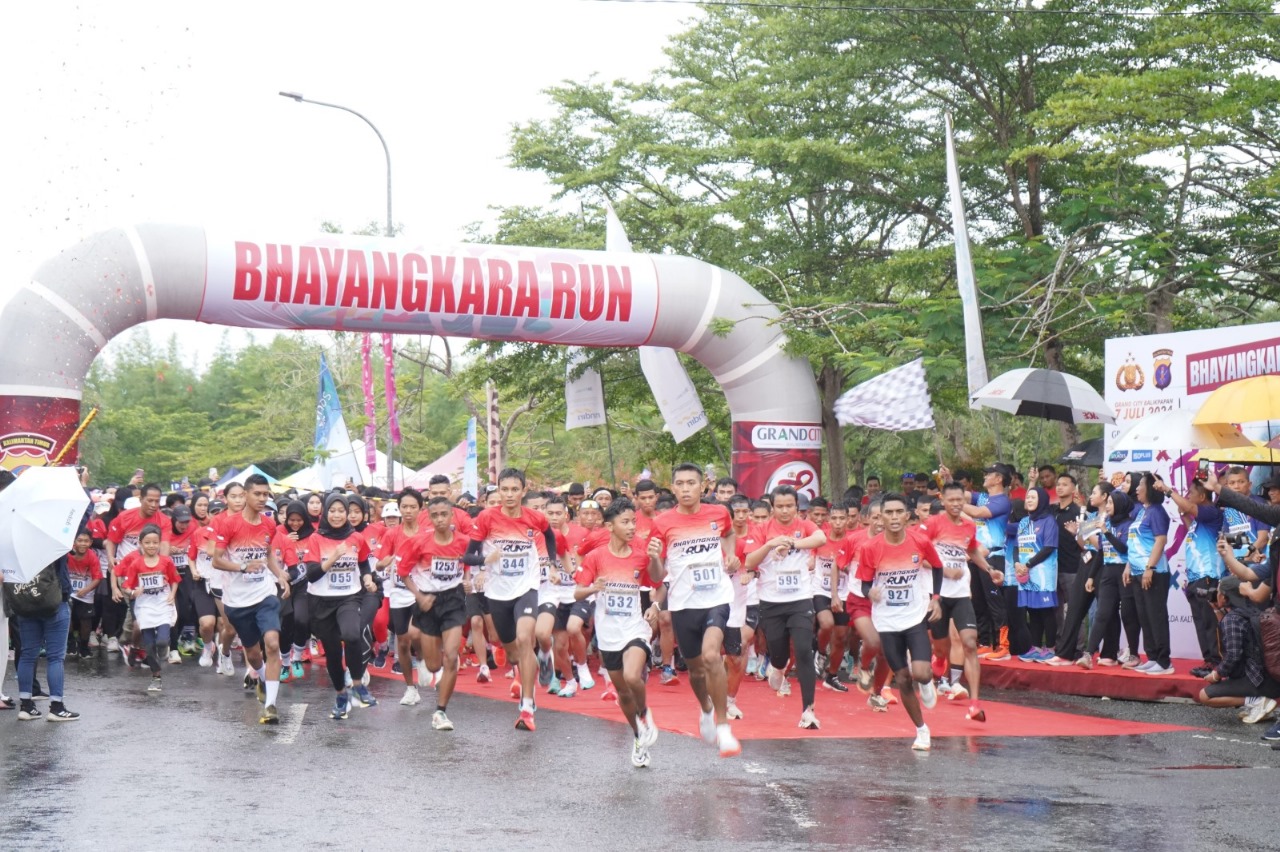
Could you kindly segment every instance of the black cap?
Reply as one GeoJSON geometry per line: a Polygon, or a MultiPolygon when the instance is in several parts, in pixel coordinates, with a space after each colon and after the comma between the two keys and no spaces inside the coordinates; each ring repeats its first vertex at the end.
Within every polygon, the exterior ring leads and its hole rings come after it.
{"type": "Polygon", "coordinates": [[[1238,608],[1243,608],[1248,606],[1248,602],[1240,591],[1241,579],[1233,575],[1228,575],[1219,580],[1218,589],[1227,599],[1231,606],[1238,608]]]}
{"type": "Polygon", "coordinates": [[[576,496],[585,494],[585,489],[583,484],[578,482],[574,482],[570,484],[567,494],[576,496]]]}
{"type": "Polygon", "coordinates": [[[211,515],[220,513],[226,510],[227,506],[225,502],[220,500],[212,500],[209,505],[208,510],[211,515]]]}
{"type": "Polygon", "coordinates": [[[178,522],[192,520],[192,514],[189,508],[185,505],[178,504],[174,506],[171,511],[172,520],[178,522]]]}
{"type": "Polygon", "coordinates": [[[1263,482],[1260,488],[1261,494],[1265,496],[1271,489],[1280,489],[1280,476],[1274,476],[1263,482]]]}

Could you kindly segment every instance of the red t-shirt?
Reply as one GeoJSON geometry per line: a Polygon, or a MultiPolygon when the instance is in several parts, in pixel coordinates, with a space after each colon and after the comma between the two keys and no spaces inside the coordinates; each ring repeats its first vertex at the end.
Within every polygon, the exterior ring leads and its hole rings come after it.
{"type": "MultiPolygon", "coordinates": [[[[216,549],[225,551],[225,558],[239,564],[267,560],[277,527],[275,521],[262,515],[256,524],[248,522],[241,514],[226,514],[221,517],[220,523],[216,526],[217,540],[216,549]]],[[[223,603],[225,607],[243,608],[255,605],[276,592],[277,587],[274,575],[265,570],[240,574],[222,571],[223,603]]]]}
{"type": "Polygon", "coordinates": [[[116,545],[115,555],[117,564],[127,555],[137,550],[141,531],[147,524],[153,524],[160,528],[162,542],[170,541],[171,527],[169,519],[158,511],[148,517],[143,517],[139,508],[122,511],[111,523],[108,528],[106,538],[116,545]]]}
{"type": "Polygon", "coordinates": [[[623,557],[615,556],[608,546],[596,547],[584,558],[574,580],[580,586],[591,586],[598,577],[604,580],[604,589],[598,594],[595,618],[596,640],[601,651],[620,652],[631,640],[638,639],[647,641],[653,633],[645,619],[641,608],[640,590],[655,587],[648,572],[647,543],[637,537],[630,542],[630,555],[623,557]]]}
{"type": "Polygon", "coordinates": [[[140,551],[136,551],[117,564],[117,568],[120,574],[122,587],[131,590],[139,587],[142,575],[153,574],[163,575],[164,583],[178,585],[181,579],[171,559],[162,555],[158,557],[158,563],[154,566],[149,566],[145,563],[143,555],[140,551]]]}
{"type": "Polygon", "coordinates": [[[450,541],[446,543],[437,542],[433,528],[424,532],[404,538],[397,551],[396,571],[400,578],[410,577],[419,591],[428,594],[436,594],[458,586],[462,582],[465,568],[461,560],[471,543],[468,537],[453,533],[450,541]]]}
{"type": "Polygon", "coordinates": [[[661,541],[669,589],[668,605],[672,611],[709,608],[732,603],[734,594],[730,579],[724,572],[724,539],[732,534],[732,518],[727,508],[719,504],[698,504],[693,513],[683,513],[677,507],[656,517],[651,537],[661,541]]]}
{"type": "Polygon", "coordinates": [[[943,576],[941,596],[952,598],[971,598],[970,578],[968,568],[968,553],[978,545],[976,537],[976,523],[962,514],[959,524],[953,522],[946,513],[930,516],[921,528],[933,543],[938,554],[944,561],[940,567],[947,569],[961,569],[965,573],[958,579],[943,576]]]}
{"type": "Polygon", "coordinates": [[[922,535],[908,531],[903,541],[897,544],[890,544],[883,534],[870,538],[860,549],[856,580],[872,582],[874,588],[883,589],[881,601],[872,600],[872,621],[878,632],[902,632],[924,622],[933,588],[932,571],[933,566],[941,567],[943,563],[930,541],[922,535]]]}
{"type": "Polygon", "coordinates": [[[78,555],[73,551],[67,554],[67,565],[72,588],[72,596],[83,602],[91,602],[91,598],[86,598],[81,595],[81,591],[91,583],[102,579],[101,566],[97,554],[92,550],[88,550],[82,555],[78,555]]]}
{"type": "Polygon", "coordinates": [[[541,580],[537,539],[542,537],[545,550],[545,531],[549,529],[549,522],[544,514],[525,507],[520,507],[520,514],[514,518],[506,515],[500,506],[485,509],[477,518],[470,538],[484,543],[484,554],[487,560],[494,551],[501,555],[488,568],[484,591],[486,597],[495,600],[514,600],[528,592],[538,590],[541,580]]]}
{"type": "Polygon", "coordinates": [[[360,533],[353,533],[341,542],[315,533],[306,541],[307,563],[323,564],[340,547],[343,552],[329,571],[308,585],[308,594],[329,597],[344,597],[361,591],[360,564],[366,562],[370,555],[368,544],[360,533]],[[353,545],[357,548],[354,556],[347,551],[353,545]]]}

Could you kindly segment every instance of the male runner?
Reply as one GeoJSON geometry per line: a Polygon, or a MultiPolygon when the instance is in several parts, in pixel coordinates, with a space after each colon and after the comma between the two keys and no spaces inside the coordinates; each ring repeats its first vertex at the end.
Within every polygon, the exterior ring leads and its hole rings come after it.
{"type": "Polygon", "coordinates": [[[909,513],[906,498],[898,494],[887,494],[882,499],[883,534],[870,540],[861,547],[856,577],[861,582],[862,590],[872,603],[872,619],[904,708],[917,729],[912,749],[926,752],[931,748],[930,733],[922,718],[921,703],[927,709],[933,709],[937,698],[930,661],[931,645],[926,620],[937,621],[942,615],[937,599],[942,583],[942,560],[925,537],[907,532],[909,513]],[[913,680],[919,691],[912,689],[913,680]]]}
{"type": "Polygon", "coordinates": [[[706,742],[717,744],[722,758],[740,755],[741,745],[733,735],[726,716],[727,672],[721,655],[733,592],[729,576],[739,568],[729,511],[722,505],[700,503],[702,475],[697,465],[685,462],[674,470],[672,488],[678,504],[674,510],[657,517],[648,548],[651,579],[660,582],[669,575],[667,607],[671,612],[676,640],[689,669],[690,683],[700,707],[700,732],[706,742]]]}
{"type": "Polygon", "coordinates": [[[848,692],[848,688],[838,677],[844,656],[850,618],[843,605],[835,606],[833,602],[843,602],[848,594],[848,566],[853,556],[848,551],[850,534],[848,528],[850,516],[849,506],[842,502],[836,502],[828,506],[828,541],[815,550],[815,565],[813,575],[818,585],[815,590],[814,607],[818,622],[819,673],[823,678],[824,687],[837,692],[848,692]]]}
{"type": "MultiPolygon", "coordinates": [[[[756,628],[759,624],[759,602],[757,578],[749,572],[739,572],[740,580],[732,583],[734,591],[724,644],[727,673],[727,700],[726,715],[730,720],[743,718],[743,713],[736,703],[736,697],[748,666],[747,651],[754,646],[756,628]]],[[[736,546],[736,554],[740,563],[745,562],[747,554],[759,547],[764,542],[760,531],[750,520],[750,499],[738,493],[729,500],[736,546]]]]}
{"type": "Polygon", "coordinates": [[[257,674],[255,687],[259,700],[264,704],[260,724],[277,724],[279,719],[276,704],[281,666],[280,643],[280,599],[289,597],[291,587],[288,574],[277,565],[271,543],[275,533],[275,521],[261,514],[271,494],[266,476],[254,474],[245,479],[246,503],[239,515],[227,515],[219,525],[216,547],[212,562],[214,568],[223,571],[223,602],[225,615],[241,639],[247,667],[257,674]],[[267,577],[267,570],[275,577],[275,583],[267,577]]]}

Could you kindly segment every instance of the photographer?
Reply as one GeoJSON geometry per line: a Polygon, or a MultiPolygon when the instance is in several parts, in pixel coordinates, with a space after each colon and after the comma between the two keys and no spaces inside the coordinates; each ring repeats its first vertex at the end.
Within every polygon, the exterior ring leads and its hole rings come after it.
{"type": "Polygon", "coordinates": [[[1224,516],[1201,480],[1197,479],[1190,483],[1187,496],[1183,497],[1162,481],[1156,480],[1156,489],[1172,498],[1187,529],[1185,556],[1186,585],[1184,591],[1188,602],[1202,655],[1203,665],[1191,670],[1192,676],[1203,677],[1221,661],[1219,650],[1218,623],[1212,605],[1218,580],[1225,574],[1224,562],[1218,551],[1218,541],[1223,529],[1224,516]]]}
{"type": "MultiPolygon", "coordinates": [[[[1269,502],[1260,502],[1232,488],[1224,488],[1211,469],[1207,475],[1204,487],[1217,494],[1218,505],[1223,509],[1227,535],[1232,536],[1231,511],[1235,511],[1273,527],[1280,523],[1280,477],[1274,477],[1263,484],[1263,491],[1269,502]]],[[[1260,582],[1265,585],[1255,587],[1251,585],[1252,593],[1247,595],[1254,603],[1264,606],[1271,600],[1273,587],[1272,583],[1280,556],[1280,548],[1270,548],[1270,558],[1264,560],[1255,545],[1250,546],[1242,558],[1232,542],[1231,552],[1232,558],[1224,558],[1227,570],[1243,581],[1253,584],[1260,582]]]]}
{"type": "MultiPolygon", "coordinates": [[[[1221,662],[1204,677],[1207,685],[1197,694],[1198,703],[1213,707],[1244,707],[1246,712],[1241,717],[1246,724],[1258,723],[1276,708],[1276,698],[1280,696],[1280,685],[1268,677],[1262,662],[1261,648],[1249,619],[1251,606],[1242,593],[1242,582],[1237,576],[1222,578],[1217,588],[1214,609],[1223,614],[1220,627],[1223,654],[1221,662]]],[[[1230,550],[1223,541],[1220,548],[1228,554],[1230,550]]]]}

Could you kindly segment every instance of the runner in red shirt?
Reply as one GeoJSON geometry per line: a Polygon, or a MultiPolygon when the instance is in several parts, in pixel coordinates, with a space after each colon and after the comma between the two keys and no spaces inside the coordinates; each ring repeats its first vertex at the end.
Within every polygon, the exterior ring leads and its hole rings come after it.
{"type": "Polygon", "coordinates": [[[646,620],[642,594],[654,586],[648,572],[649,557],[646,549],[636,537],[635,511],[629,500],[620,497],[602,513],[611,537],[606,545],[595,549],[585,557],[576,575],[578,601],[595,596],[599,601],[596,638],[603,666],[617,693],[619,707],[633,732],[632,765],[638,768],[649,766],[649,748],[656,742],[658,730],[647,705],[645,678],[651,655],[648,639],[652,636],[653,625],[646,620]]]}
{"type": "Polygon", "coordinates": [[[396,554],[396,572],[406,588],[415,598],[413,621],[423,636],[423,654],[426,667],[433,672],[441,672],[437,687],[436,709],[432,718],[432,729],[451,732],[455,728],[446,711],[457,681],[463,624],[467,621],[464,579],[468,571],[462,560],[470,543],[470,538],[454,531],[453,505],[444,496],[428,500],[426,511],[432,527],[406,538],[396,554]]]}
{"type": "Polygon", "coordinates": [[[556,673],[572,672],[567,630],[568,620],[572,610],[574,585],[572,554],[566,532],[572,525],[568,520],[568,509],[564,499],[558,495],[546,501],[543,510],[555,535],[564,570],[552,571],[549,559],[544,567],[547,573],[539,590],[539,612],[535,630],[539,670],[538,683],[551,694],[559,695],[562,683],[556,673]]]}
{"type": "Polygon", "coordinates": [[[882,499],[882,515],[885,526],[884,533],[871,539],[860,548],[857,576],[864,593],[872,602],[872,620],[880,637],[884,655],[892,672],[904,708],[915,725],[917,734],[912,748],[923,752],[931,749],[930,735],[920,708],[932,709],[937,700],[930,661],[932,651],[927,623],[942,617],[937,599],[942,580],[942,560],[926,537],[907,532],[910,511],[903,495],[889,494],[882,499]],[[912,687],[913,682],[918,686],[919,694],[912,687]]]}
{"type": "Polygon", "coordinates": [[[78,654],[84,660],[92,657],[89,641],[91,635],[94,615],[94,596],[102,580],[101,566],[97,554],[90,550],[93,538],[89,530],[82,530],[76,535],[72,550],[66,559],[72,592],[70,601],[73,630],[78,631],[78,654]]]}
{"type": "Polygon", "coordinates": [[[848,692],[848,688],[839,679],[838,674],[844,655],[850,618],[842,606],[835,606],[832,602],[841,601],[848,595],[849,527],[850,510],[843,502],[836,502],[827,507],[827,542],[816,550],[813,574],[815,585],[814,606],[819,626],[818,641],[820,670],[823,675],[823,686],[837,692],[848,692]]]}
{"type": "MultiPolygon", "coordinates": [[[[743,718],[743,713],[736,703],[736,697],[748,666],[747,651],[753,647],[759,620],[759,602],[756,577],[749,572],[742,571],[739,580],[733,583],[734,591],[724,644],[727,669],[727,702],[726,715],[730,720],[743,718]]],[[[751,522],[750,500],[742,494],[735,494],[728,502],[734,531],[736,554],[740,563],[745,562],[747,554],[759,547],[764,542],[758,527],[751,522]]]]}
{"type": "Polygon", "coordinates": [[[171,624],[177,618],[174,603],[180,578],[170,558],[161,554],[162,539],[161,526],[149,523],[140,528],[138,539],[139,549],[132,552],[119,563],[121,586],[133,601],[131,607],[135,622],[141,633],[141,642],[146,654],[144,661],[152,671],[152,682],[147,692],[154,694],[161,692],[161,661],[168,658],[171,624]]]}

